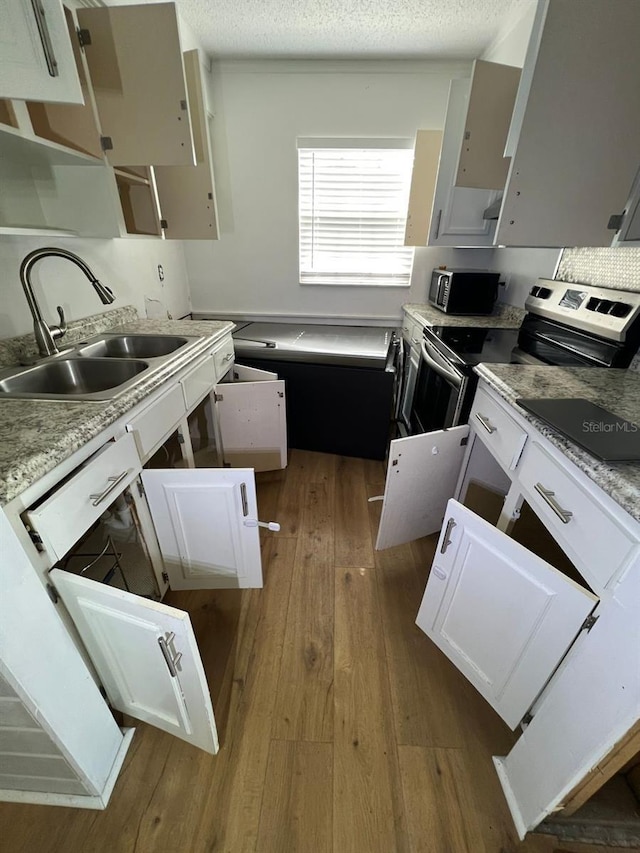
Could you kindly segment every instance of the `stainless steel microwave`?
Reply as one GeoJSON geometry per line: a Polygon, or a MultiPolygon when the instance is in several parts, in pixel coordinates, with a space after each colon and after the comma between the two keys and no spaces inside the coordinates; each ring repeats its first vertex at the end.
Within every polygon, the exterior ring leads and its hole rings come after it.
{"type": "Polygon", "coordinates": [[[447,270],[435,269],[432,273],[428,296],[429,303],[446,313],[465,315],[488,315],[492,313],[498,292],[499,273],[477,270],[451,269],[447,270]]]}

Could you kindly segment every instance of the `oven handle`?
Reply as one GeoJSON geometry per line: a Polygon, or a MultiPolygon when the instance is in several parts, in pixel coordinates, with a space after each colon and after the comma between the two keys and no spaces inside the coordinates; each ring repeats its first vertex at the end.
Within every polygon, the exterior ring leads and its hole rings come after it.
{"type": "Polygon", "coordinates": [[[422,340],[421,345],[422,359],[439,375],[451,383],[456,389],[460,389],[462,384],[463,378],[459,373],[445,363],[436,360],[438,354],[433,354],[428,349],[429,346],[425,340],[422,340]]]}

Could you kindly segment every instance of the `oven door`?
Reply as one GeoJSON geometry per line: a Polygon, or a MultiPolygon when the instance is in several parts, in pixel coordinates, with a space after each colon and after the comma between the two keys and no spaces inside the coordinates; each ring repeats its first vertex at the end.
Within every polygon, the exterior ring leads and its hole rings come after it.
{"type": "Polygon", "coordinates": [[[457,426],[460,422],[467,384],[467,378],[458,370],[428,341],[423,339],[421,346],[421,356],[411,412],[411,433],[416,434],[457,426]]]}

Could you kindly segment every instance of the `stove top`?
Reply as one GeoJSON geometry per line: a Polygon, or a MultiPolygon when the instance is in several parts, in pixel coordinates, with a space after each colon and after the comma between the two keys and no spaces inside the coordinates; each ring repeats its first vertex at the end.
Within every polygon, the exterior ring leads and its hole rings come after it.
{"type": "Polygon", "coordinates": [[[482,362],[508,364],[515,360],[513,353],[518,344],[519,329],[514,329],[471,327],[433,326],[425,329],[425,336],[437,343],[439,349],[446,348],[447,357],[456,364],[472,367],[482,362]]]}

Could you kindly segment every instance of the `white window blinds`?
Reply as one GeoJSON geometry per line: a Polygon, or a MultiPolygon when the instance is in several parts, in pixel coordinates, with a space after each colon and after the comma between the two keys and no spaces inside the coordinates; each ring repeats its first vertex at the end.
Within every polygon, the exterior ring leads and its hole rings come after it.
{"type": "Polygon", "coordinates": [[[300,280],[301,284],[408,286],[414,250],[403,246],[413,157],[412,148],[398,148],[366,147],[366,140],[359,143],[364,147],[354,147],[357,143],[349,140],[351,147],[318,147],[299,143],[298,152],[299,179],[299,236],[300,280]]]}

